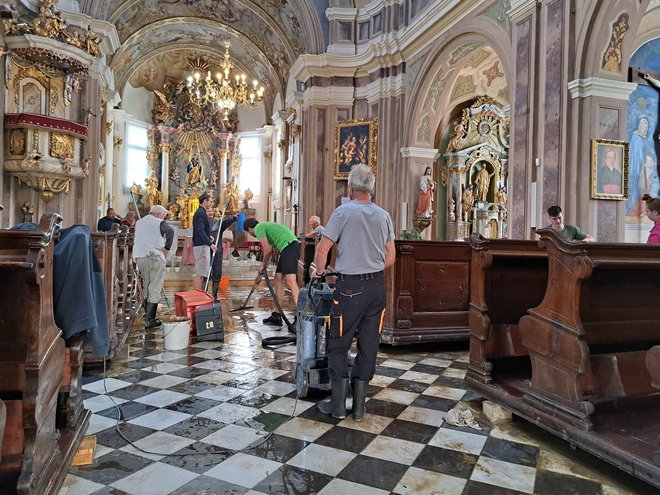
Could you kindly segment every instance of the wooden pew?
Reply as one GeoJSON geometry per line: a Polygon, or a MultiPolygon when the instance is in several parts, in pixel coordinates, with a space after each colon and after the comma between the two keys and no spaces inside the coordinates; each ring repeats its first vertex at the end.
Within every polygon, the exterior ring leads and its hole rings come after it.
{"type": "Polygon", "coordinates": [[[7,414],[5,403],[0,398],[0,463],[2,460],[2,444],[4,436],[5,428],[6,424],[7,414]]]}
{"type": "Polygon", "coordinates": [[[310,281],[309,268],[314,259],[315,249],[316,244],[314,238],[310,238],[302,236],[299,239],[301,243],[300,257],[298,261],[297,270],[297,281],[300,288],[304,287],[310,281]]]}
{"type": "Polygon", "coordinates": [[[133,259],[133,252],[135,236],[135,231],[134,227],[130,227],[127,237],[127,286],[125,295],[126,299],[125,305],[129,304],[129,312],[127,316],[131,318],[124,321],[125,331],[128,332],[138,311],[141,302],[138,299],[138,287],[139,279],[135,262],[133,259]]]}
{"type": "Polygon", "coordinates": [[[471,298],[469,319],[470,333],[470,359],[465,381],[480,390],[480,384],[491,384],[494,375],[506,373],[506,381],[527,378],[530,372],[530,363],[527,350],[523,345],[518,322],[528,309],[537,306],[542,300],[546,290],[548,271],[547,253],[540,247],[538,241],[487,239],[475,234],[469,240],[472,249],[470,291],[471,298]]]}
{"type": "MultiPolygon", "coordinates": [[[[299,239],[301,243],[301,249],[300,256],[297,267],[297,280],[299,288],[301,288],[308,284],[310,280],[309,272],[310,266],[314,261],[316,249],[321,239],[310,238],[302,236],[299,239]]],[[[327,257],[327,265],[330,271],[334,270],[334,266],[337,254],[336,245],[333,245],[327,257]]],[[[328,282],[334,283],[334,279],[328,279],[328,282]]]]}
{"type": "Polygon", "coordinates": [[[523,343],[531,356],[532,374],[530,387],[524,399],[537,408],[551,413],[556,419],[586,430],[593,429],[591,416],[597,408],[620,408],[632,403],[641,405],[660,404],[660,393],[652,388],[650,375],[645,366],[646,352],[655,344],[660,343],[660,251],[656,246],[627,244],[581,243],[567,242],[554,228],[537,231],[548,254],[549,266],[548,284],[543,301],[520,320],[523,343]]]}
{"type": "Polygon", "coordinates": [[[387,290],[386,312],[382,333],[381,342],[389,344],[406,344],[439,341],[451,341],[468,340],[469,334],[470,275],[471,249],[467,242],[395,240],[396,260],[393,266],[386,270],[387,290]]]}
{"type": "Polygon", "coordinates": [[[6,407],[7,417],[2,444],[0,468],[0,487],[21,494],[48,494],[57,492],[65,477],[71,460],[78,447],[89,422],[89,411],[82,409],[80,382],[79,349],[67,349],[53,318],[53,248],[56,226],[62,220],[56,213],[43,216],[35,231],[0,231],[0,351],[0,398],[6,407]],[[58,399],[63,388],[67,389],[68,397],[63,406],[65,412],[63,421],[58,422],[58,399]]]}
{"type": "Polygon", "coordinates": [[[125,329],[125,325],[124,321],[130,309],[130,303],[127,299],[128,279],[128,266],[129,262],[128,255],[128,232],[129,228],[126,226],[121,226],[117,238],[117,247],[118,251],[116,272],[118,296],[117,301],[117,316],[116,323],[118,339],[122,339],[125,329]]]}
{"type": "MultiPolygon", "coordinates": [[[[645,362],[646,360],[646,366],[651,376],[653,388],[660,389],[660,345],[653,347],[647,352],[645,362]]],[[[658,466],[660,466],[660,448],[653,453],[653,462],[658,466]]],[[[659,435],[656,442],[660,445],[660,435],[659,435]]]]}
{"type": "MultiPolygon", "coordinates": [[[[118,239],[120,231],[118,224],[114,224],[111,230],[106,232],[96,232],[91,234],[92,240],[96,254],[102,270],[107,302],[109,346],[107,359],[113,359],[120,345],[117,330],[118,307],[119,291],[117,277],[118,256],[119,252],[118,245],[118,239]]],[[[93,356],[91,348],[87,348],[85,355],[85,364],[95,363],[103,363],[103,358],[93,356]]]]}

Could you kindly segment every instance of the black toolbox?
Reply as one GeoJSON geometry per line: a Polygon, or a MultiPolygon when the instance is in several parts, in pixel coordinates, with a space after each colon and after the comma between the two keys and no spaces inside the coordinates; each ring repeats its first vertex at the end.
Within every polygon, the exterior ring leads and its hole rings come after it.
{"type": "Polygon", "coordinates": [[[197,337],[197,341],[224,341],[224,331],[220,301],[213,303],[196,307],[194,312],[197,337]]]}

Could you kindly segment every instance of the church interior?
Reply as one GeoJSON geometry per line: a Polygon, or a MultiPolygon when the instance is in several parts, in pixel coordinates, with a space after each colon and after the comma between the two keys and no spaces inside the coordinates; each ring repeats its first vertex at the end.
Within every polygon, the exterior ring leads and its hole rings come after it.
{"type": "MultiPolygon", "coordinates": [[[[651,494],[660,489],[660,249],[646,242],[654,225],[644,198],[660,196],[660,0],[0,0],[1,38],[0,206],[0,494],[268,494],[272,493],[369,494],[651,494]],[[373,201],[389,213],[395,231],[396,262],[386,270],[387,301],[375,376],[369,385],[366,422],[326,417],[315,406],[330,390],[302,372],[296,342],[273,349],[261,346],[263,339],[284,334],[260,322],[274,307],[265,285],[252,295],[258,245],[235,224],[223,262],[228,281],[220,290],[224,336],[214,341],[193,336],[183,349],[168,349],[161,328],[143,328],[140,281],[132,256],[134,229],[130,223],[97,233],[97,224],[111,208],[124,218],[146,216],[153,205],[164,205],[178,241],[169,260],[160,308],[173,306],[179,292],[191,289],[192,218],[205,192],[211,195],[215,220],[231,215],[279,223],[301,238],[298,284],[305,288],[318,239],[308,234],[310,216],[325,224],[337,207],[349,201],[348,178],[352,165],[368,164],[376,178],[373,201]],[[62,327],[99,294],[105,317],[90,324],[109,343],[101,355],[93,338],[62,327]],[[78,225],[88,226],[89,250],[65,259],[62,253],[74,236],[61,234],[78,225]],[[588,242],[573,242],[552,226],[547,209],[560,205],[567,227],[576,226],[588,242]],[[90,443],[89,461],[75,462],[90,443]]],[[[288,313],[296,310],[288,294],[282,304],[288,313]]]]}

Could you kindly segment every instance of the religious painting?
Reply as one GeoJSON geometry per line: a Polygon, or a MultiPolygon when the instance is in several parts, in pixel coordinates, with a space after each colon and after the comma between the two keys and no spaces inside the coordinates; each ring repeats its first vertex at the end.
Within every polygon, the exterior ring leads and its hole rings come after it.
{"type": "Polygon", "coordinates": [[[591,173],[591,197],[594,199],[625,200],[628,194],[627,190],[629,155],[628,142],[603,139],[592,139],[591,173]]]}
{"type": "Polygon", "coordinates": [[[366,119],[346,121],[341,121],[336,124],[335,165],[335,169],[334,180],[346,180],[350,172],[352,166],[359,164],[368,164],[376,175],[377,143],[378,119],[374,118],[372,119],[366,119]]]}

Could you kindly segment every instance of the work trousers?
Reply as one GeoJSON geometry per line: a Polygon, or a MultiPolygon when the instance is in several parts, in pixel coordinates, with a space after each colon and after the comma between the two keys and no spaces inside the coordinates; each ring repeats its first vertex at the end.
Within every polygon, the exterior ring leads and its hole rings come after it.
{"type": "Polygon", "coordinates": [[[334,295],[330,312],[331,324],[327,350],[330,373],[331,378],[348,378],[348,354],[354,337],[357,337],[357,355],[355,359],[351,374],[352,379],[369,381],[374,377],[376,360],[385,310],[386,298],[386,289],[384,273],[380,273],[368,280],[362,280],[355,278],[338,279],[335,286],[334,295]]]}
{"type": "Polygon", "coordinates": [[[164,257],[157,255],[149,255],[149,256],[137,258],[136,261],[138,268],[143,280],[144,297],[146,302],[151,303],[158,303],[160,299],[165,277],[165,269],[166,263],[164,257]]]}
{"type": "Polygon", "coordinates": [[[222,276],[223,247],[222,244],[218,244],[216,253],[214,257],[211,251],[212,267],[212,272],[211,276],[212,280],[217,282],[221,280],[222,276]]]}

